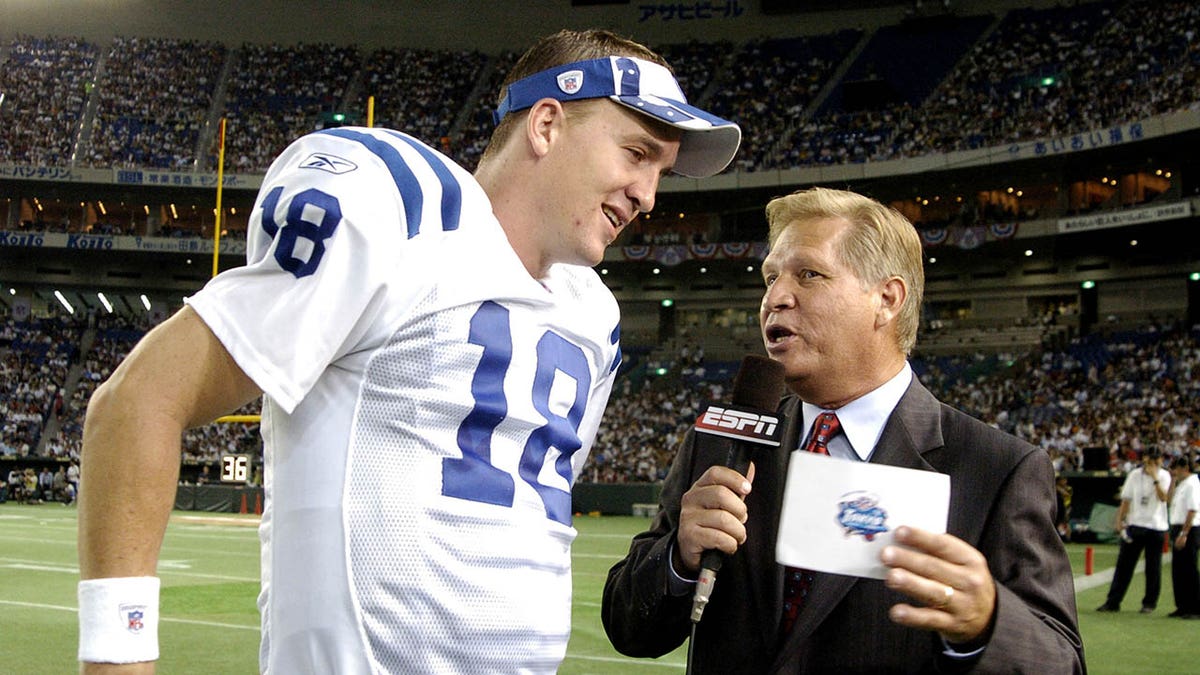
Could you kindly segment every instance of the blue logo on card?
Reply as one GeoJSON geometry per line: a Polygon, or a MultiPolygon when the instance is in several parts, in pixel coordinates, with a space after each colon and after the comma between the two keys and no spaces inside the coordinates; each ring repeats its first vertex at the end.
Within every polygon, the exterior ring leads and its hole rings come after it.
{"type": "Polygon", "coordinates": [[[868,542],[873,541],[876,535],[886,532],[890,529],[886,523],[888,515],[886,510],[878,505],[879,499],[875,494],[859,491],[844,494],[838,504],[838,511],[837,520],[844,530],[847,537],[857,535],[861,535],[868,542]]]}

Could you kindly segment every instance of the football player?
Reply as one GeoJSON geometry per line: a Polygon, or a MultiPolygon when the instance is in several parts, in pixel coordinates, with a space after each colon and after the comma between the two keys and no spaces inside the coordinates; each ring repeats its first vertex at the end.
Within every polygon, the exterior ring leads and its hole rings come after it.
{"type": "Polygon", "coordinates": [[[261,528],[262,672],[555,672],[564,656],[570,628],[572,516],[570,490],[591,446],[620,361],[618,307],[592,267],[629,222],[652,209],[660,179],[671,172],[699,178],[726,168],[741,141],[737,125],[690,106],[665,62],[648,48],[603,31],[563,31],[542,40],[518,61],[498,95],[497,128],[474,176],[411,135],[385,129],[340,127],[301,137],[278,157],[265,176],[250,222],[246,265],[218,275],[142,340],[91,400],[86,419],[80,513],[80,659],[85,665],[122,663],[149,671],[157,658],[158,580],[154,574],[179,472],[180,433],[262,396],[266,499],[261,528]]]}

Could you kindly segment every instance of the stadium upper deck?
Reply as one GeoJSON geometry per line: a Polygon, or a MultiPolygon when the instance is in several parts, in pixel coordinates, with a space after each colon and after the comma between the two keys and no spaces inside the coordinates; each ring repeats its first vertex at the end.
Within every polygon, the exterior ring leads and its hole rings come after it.
{"type": "MultiPolygon", "coordinates": [[[[1193,149],[1200,138],[1200,9],[1193,2],[1110,1],[1016,9],[1004,2],[957,2],[941,16],[906,15],[904,2],[857,12],[765,16],[751,3],[658,3],[677,13],[647,15],[636,6],[547,11],[563,25],[603,23],[655,43],[674,63],[693,98],[742,121],[748,139],[731,169],[709,180],[665,180],[657,211],[630,228],[625,246],[609,252],[609,279],[623,301],[677,297],[753,305],[760,285],[751,264],[764,233],[762,207],[770,197],[802,185],[825,184],[865,191],[902,209],[925,233],[931,250],[930,298],[959,304],[963,295],[1042,285],[1042,295],[1070,295],[1083,277],[1145,279],[1147,261],[1159,276],[1179,273],[1195,260],[1178,239],[1195,221],[1193,201],[1200,192],[1193,149]],[[699,5],[728,9],[728,15],[699,16],[699,5]],[[697,272],[702,265],[723,275],[717,283],[697,272]],[[1135,237],[1143,244],[1135,256],[1126,245],[1135,237]],[[652,261],[662,274],[645,273],[652,261]]],[[[479,46],[456,49],[435,45],[449,19],[440,10],[415,8],[403,17],[375,7],[374,25],[348,11],[305,33],[295,28],[315,17],[304,1],[254,42],[210,15],[166,18],[169,28],[132,20],[121,12],[106,18],[105,31],[143,31],[113,38],[75,16],[29,18],[7,2],[4,29],[44,27],[37,38],[26,31],[0,44],[0,228],[9,232],[0,246],[1,281],[34,286],[46,298],[49,285],[126,288],[178,297],[202,284],[211,248],[217,121],[228,119],[225,196],[226,265],[234,264],[260,174],[283,145],[335,110],[363,122],[372,96],[375,124],[408,130],[472,166],[490,130],[490,100],[519,40],[512,16],[489,37],[479,35],[493,8],[482,7],[454,41],[479,46]],[[425,29],[411,47],[380,46],[380,25],[407,36],[423,21],[425,29]],[[22,242],[36,241],[49,250],[29,250],[22,242]]],[[[1157,288],[1142,288],[1124,306],[1145,306],[1157,288]]],[[[264,11],[271,3],[250,2],[235,12],[264,11]]]]}
{"type": "MultiPolygon", "coordinates": [[[[819,33],[734,41],[718,39],[657,43],[679,69],[693,98],[742,122],[748,141],[729,173],[882,161],[988,148],[1024,158],[1055,151],[1054,142],[1081,135],[1085,147],[1108,146],[1139,138],[1130,126],[1196,107],[1200,98],[1200,8],[1193,3],[1113,0],[1057,7],[915,17],[869,29],[854,25],[819,33]],[[1027,154],[1013,147],[1042,141],[1027,154]]],[[[365,123],[368,98],[374,98],[378,125],[407,130],[471,166],[490,126],[484,112],[513,53],[465,49],[380,48],[307,42],[229,45],[218,40],[118,36],[107,41],[22,34],[0,49],[0,163],[12,165],[169,169],[210,173],[215,167],[216,120],[229,119],[228,170],[237,173],[260,173],[288,141],[314,128],[325,113],[341,113],[365,123]]]]}

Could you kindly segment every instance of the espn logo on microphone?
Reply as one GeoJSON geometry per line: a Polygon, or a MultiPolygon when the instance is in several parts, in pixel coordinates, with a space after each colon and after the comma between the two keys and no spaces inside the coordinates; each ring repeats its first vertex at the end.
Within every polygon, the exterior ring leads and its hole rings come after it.
{"type": "Polygon", "coordinates": [[[698,432],[722,436],[750,442],[773,446],[779,446],[781,431],[778,417],[772,413],[765,413],[714,406],[710,406],[697,420],[695,426],[698,432]]]}

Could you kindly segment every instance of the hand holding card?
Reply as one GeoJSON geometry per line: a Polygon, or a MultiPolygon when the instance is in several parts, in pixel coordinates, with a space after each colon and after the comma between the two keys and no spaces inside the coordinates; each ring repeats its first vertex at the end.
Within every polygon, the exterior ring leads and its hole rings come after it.
{"type": "Polygon", "coordinates": [[[945,533],[948,514],[950,481],[948,476],[940,473],[838,459],[796,450],[790,460],[776,552],[777,561],[781,564],[822,572],[883,579],[888,571],[879,558],[882,548],[894,543],[895,527],[908,525],[937,533],[945,533]]]}

